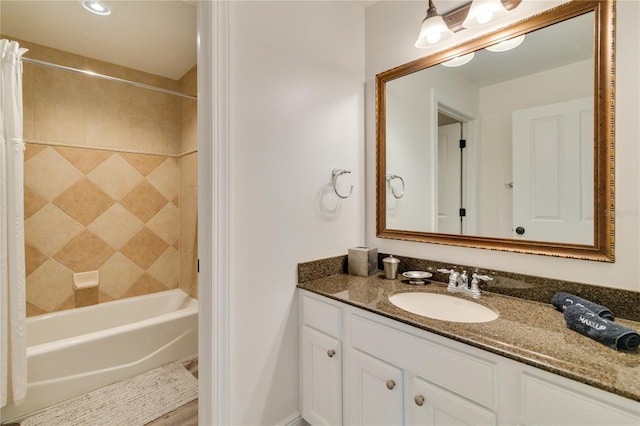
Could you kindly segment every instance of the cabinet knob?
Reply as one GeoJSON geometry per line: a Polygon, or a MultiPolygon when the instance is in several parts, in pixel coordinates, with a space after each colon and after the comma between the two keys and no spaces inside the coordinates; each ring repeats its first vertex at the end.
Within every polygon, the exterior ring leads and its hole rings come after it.
{"type": "Polygon", "coordinates": [[[395,381],[391,380],[387,380],[386,382],[386,386],[389,390],[393,390],[394,389],[396,384],[395,381]]]}
{"type": "Polygon", "coordinates": [[[414,399],[415,404],[418,406],[423,406],[425,400],[424,396],[420,395],[416,395],[414,399]]]}
{"type": "Polygon", "coordinates": [[[332,358],[335,355],[336,351],[332,349],[328,350],[327,353],[328,357],[332,358]]]}

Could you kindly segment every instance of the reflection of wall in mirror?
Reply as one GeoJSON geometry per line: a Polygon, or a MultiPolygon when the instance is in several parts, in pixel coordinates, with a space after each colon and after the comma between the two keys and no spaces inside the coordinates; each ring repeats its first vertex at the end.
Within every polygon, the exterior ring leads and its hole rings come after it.
{"type": "Polygon", "coordinates": [[[505,183],[512,181],[512,136],[511,115],[514,110],[522,109],[590,96],[593,89],[593,60],[586,60],[554,69],[486,87],[480,88],[480,108],[483,112],[480,127],[481,138],[480,169],[485,164],[485,170],[490,167],[491,173],[480,173],[478,185],[479,197],[482,201],[478,219],[478,234],[512,239],[512,190],[505,187],[505,183]]]}
{"type": "Polygon", "coordinates": [[[446,72],[442,67],[436,67],[426,72],[418,72],[386,83],[386,174],[399,174],[405,181],[405,195],[397,200],[392,194],[388,183],[387,188],[386,228],[390,229],[409,230],[423,232],[436,232],[437,222],[437,104],[441,103],[474,118],[478,113],[478,89],[466,80],[446,72]]]}

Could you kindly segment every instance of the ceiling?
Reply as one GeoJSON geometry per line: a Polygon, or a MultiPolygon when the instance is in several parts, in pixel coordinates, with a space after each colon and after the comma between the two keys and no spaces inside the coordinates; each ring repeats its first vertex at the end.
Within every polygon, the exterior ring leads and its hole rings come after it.
{"type": "MultiPolygon", "coordinates": [[[[80,0],[2,0],[0,4],[1,19],[0,32],[5,35],[173,79],[179,79],[196,64],[197,52],[197,15],[196,0],[105,0],[112,10],[111,15],[105,17],[94,15],[84,10],[80,0]]],[[[573,21],[571,25],[555,26],[539,32],[540,36],[528,37],[524,44],[508,55],[477,55],[471,63],[455,70],[481,86],[501,81],[531,72],[554,61],[557,66],[593,56],[592,45],[579,46],[581,40],[593,40],[593,21],[581,18],[573,21]],[[528,50],[548,53],[542,61],[528,50]],[[553,49],[543,47],[549,40],[553,49]],[[554,57],[549,57],[549,52],[554,52],[554,57]]],[[[464,5],[464,0],[438,0],[443,12],[464,5]]],[[[376,1],[361,0],[355,2],[365,7],[373,5],[376,1]]]]}
{"type": "Polygon", "coordinates": [[[197,63],[197,9],[194,1],[143,0],[105,0],[112,12],[110,16],[100,16],[89,13],[83,8],[80,0],[47,0],[43,1],[11,0],[2,0],[0,6],[1,15],[0,32],[5,35],[73,53],[173,79],[179,79],[197,63]]]}

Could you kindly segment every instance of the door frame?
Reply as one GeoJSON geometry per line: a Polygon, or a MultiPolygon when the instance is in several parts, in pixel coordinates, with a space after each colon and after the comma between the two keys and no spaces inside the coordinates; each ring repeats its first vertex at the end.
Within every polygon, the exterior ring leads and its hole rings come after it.
{"type": "MultiPolygon", "coordinates": [[[[469,111],[464,111],[459,108],[453,107],[443,100],[437,95],[436,89],[432,89],[431,97],[432,97],[433,114],[432,121],[434,124],[431,139],[437,141],[438,139],[437,113],[441,112],[461,122],[462,124],[462,136],[467,141],[467,145],[462,154],[463,158],[462,197],[465,206],[468,210],[462,227],[462,234],[467,235],[477,235],[477,228],[479,207],[478,198],[478,180],[471,177],[478,175],[480,146],[481,142],[479,135],[479,128],[478,119],[474,118],[473,113],[469,111]]],[[[436,142],[435,151],[436,159],[438,154],[436,142]]],[[[438,187],[437,176],[437,169],[436,172],[436,188],[438,187]]],[[[437,195],[435,202],[437,218],[437,195]]]]}

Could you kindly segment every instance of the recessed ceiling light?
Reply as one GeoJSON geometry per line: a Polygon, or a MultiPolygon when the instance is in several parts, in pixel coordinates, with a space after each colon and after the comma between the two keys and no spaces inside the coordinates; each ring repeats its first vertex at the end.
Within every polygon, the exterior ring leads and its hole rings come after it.
{"type": "Polygon", "coordinates": [[[85,9],[92,13],[103,16],[110,15],[111,12],[108,6],[104,3],[97,0],[85,0],[81,3],[85,9]]]}

